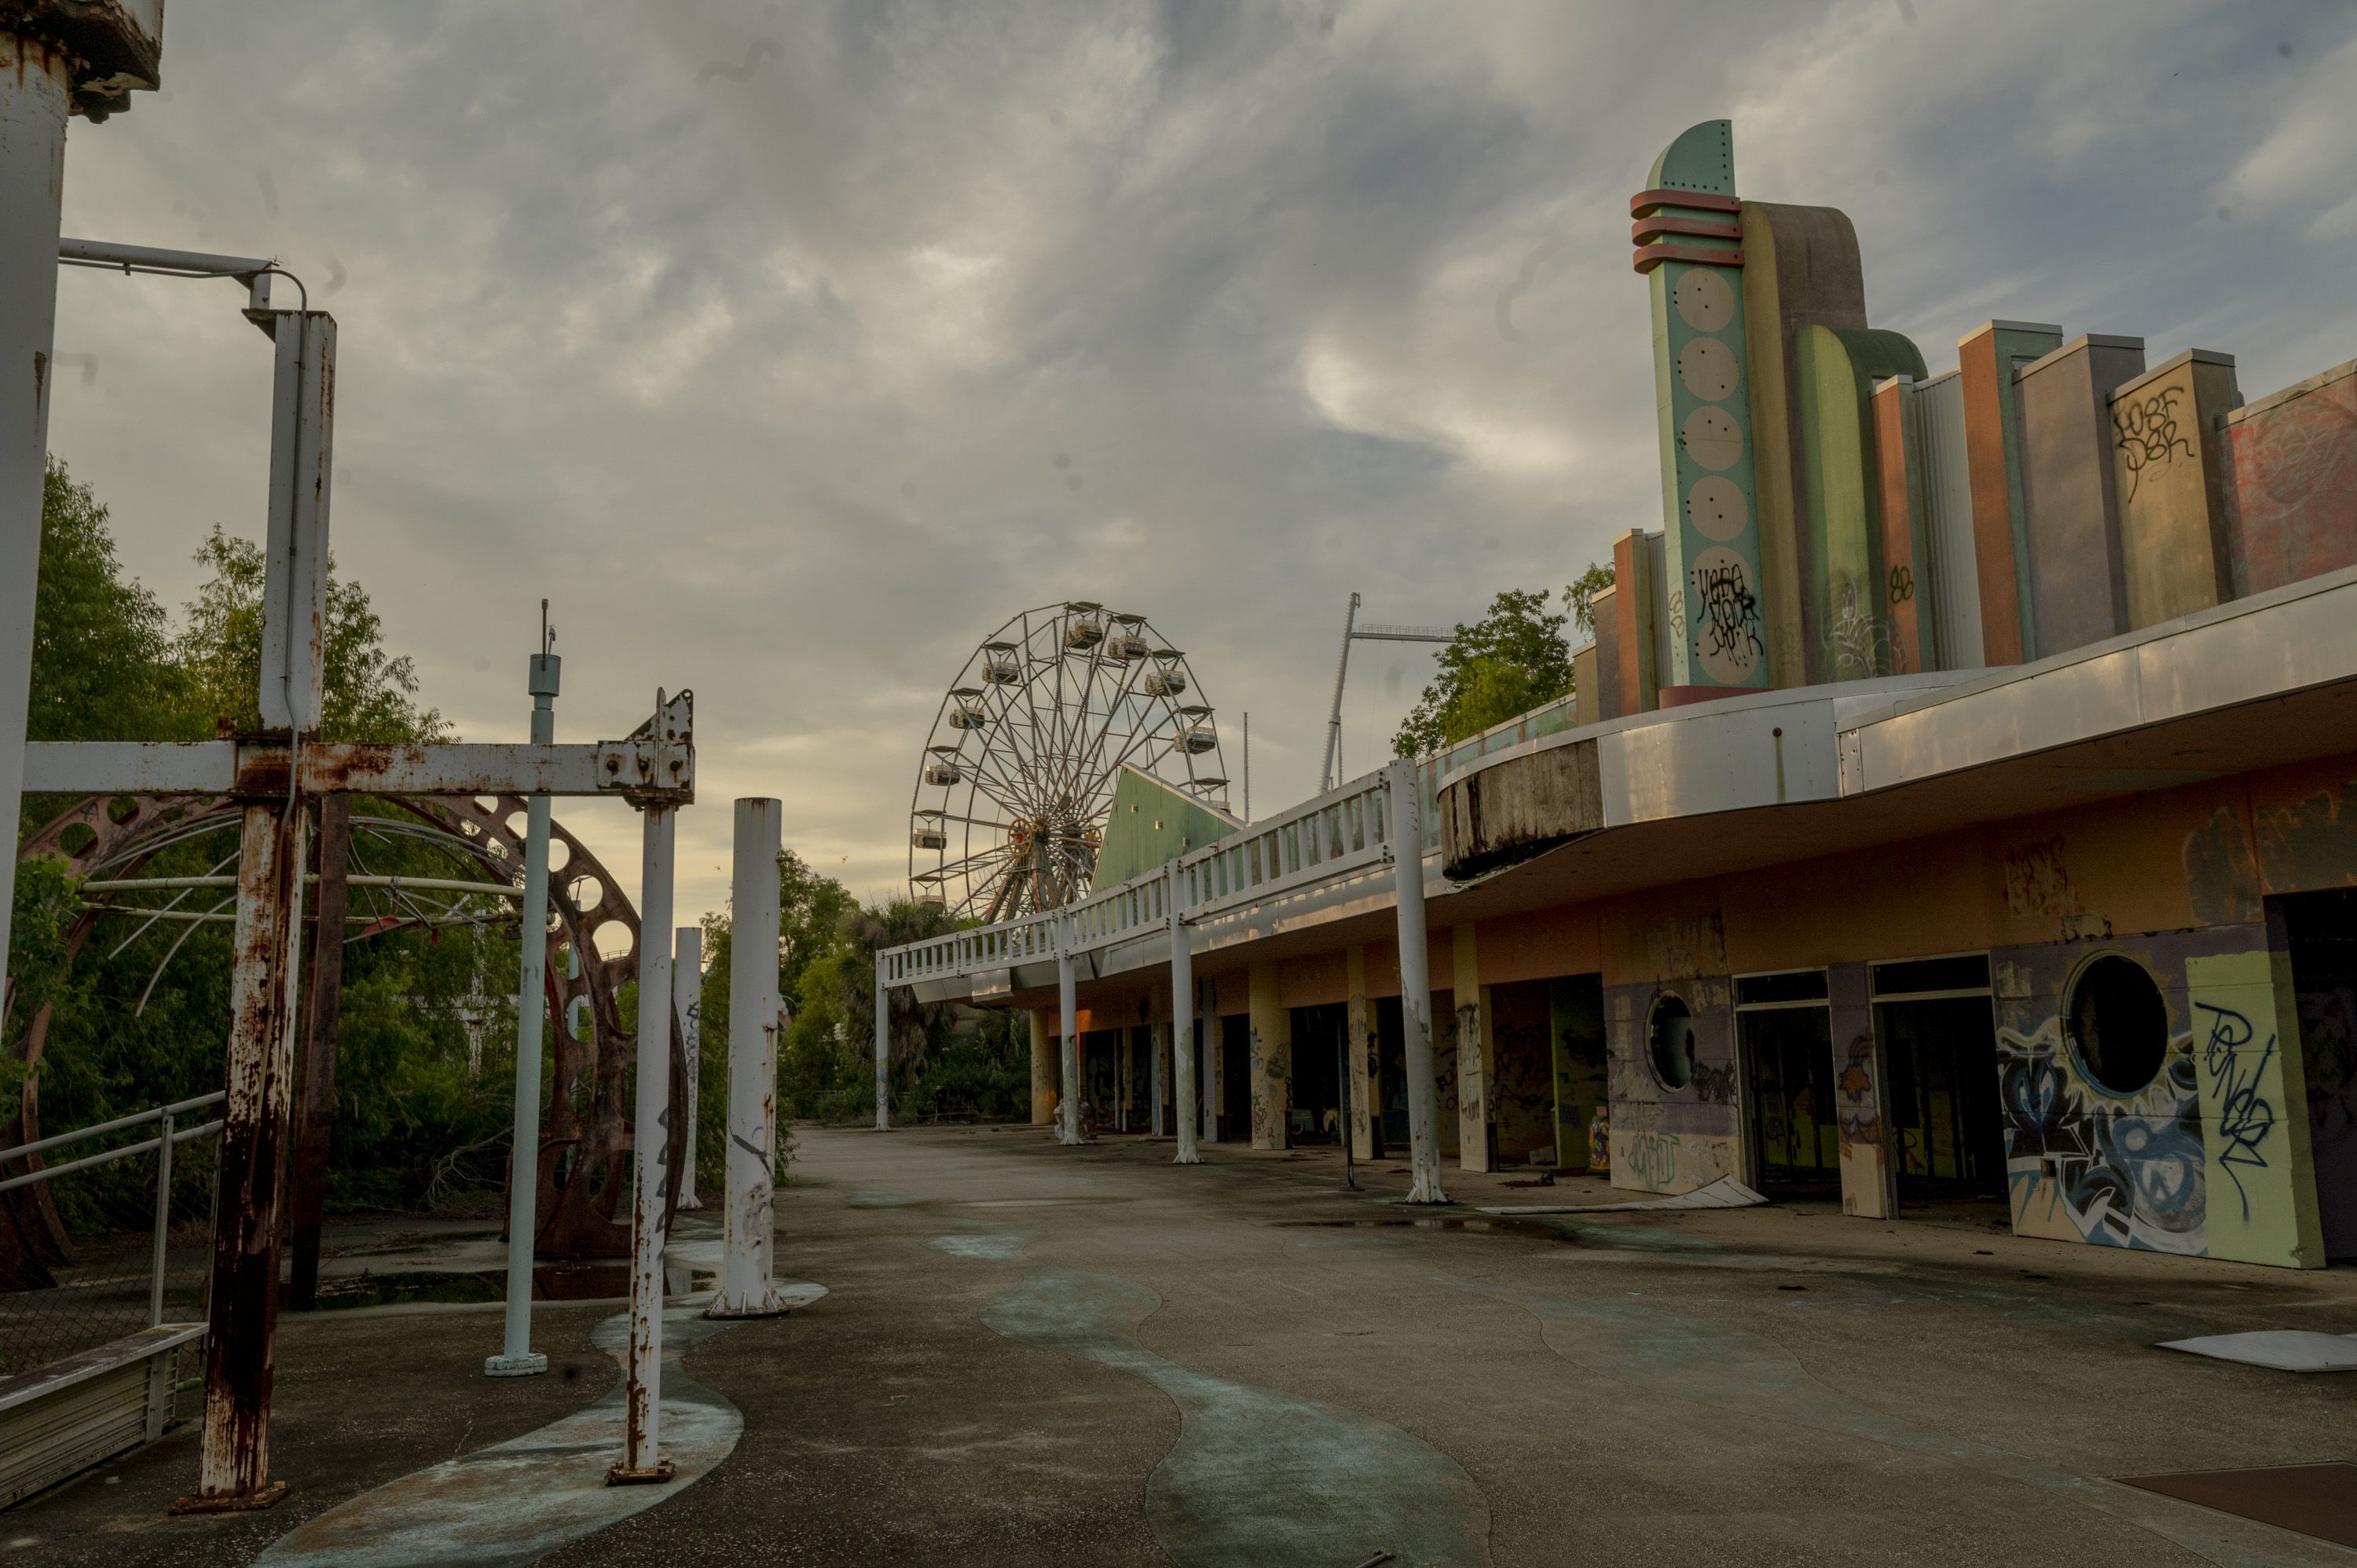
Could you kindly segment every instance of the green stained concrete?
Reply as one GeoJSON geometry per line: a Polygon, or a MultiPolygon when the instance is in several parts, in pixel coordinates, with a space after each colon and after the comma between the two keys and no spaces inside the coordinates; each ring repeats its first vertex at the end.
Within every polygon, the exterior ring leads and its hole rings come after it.
{"type": "Polygon", "coordinates": [[[1146,1507],[1154,1531],[1171,1561],[1185,1568],[1249,1563],[1272,1568],[1322,1568],[1360,1563],[1385,1550],[1403,1564],[1488,1564],[1488,1514],[1480,1491],[1457,1463],[1404,1432],[1351,1411],[1203,1374],[1144,1349],[1135,1328],[1162,1304],[1156,1293],[1113,1277],[1060,1273],[1036,1278],[985,1307],[983,1322],[1006,1338],[1114,1368],[1149,1382],[1177,1404],[1183,1420],[1178,1442],[1147,1480],[1146,1507]]]}
{"type": "Polygon", "coordinates": [[[1137,769],[1124,764],[1117,782],[1092,883],[1092,891],[1112,887],[1157,867],[1185,853],[1229,836],[1241,829],[1242,822],[1137,769]]]}
{"type": "MultiPolygon", "coordinates": [[[[674,1479],[664,1485],[607,1487],[606,1469],[623,1451],[625,1384],[619,1383],[597,1403],[521,1437],[468,1453],[378,1487],[312,1520],[276,1541],[255,1561],[279,1568],[481,1568],[533,1563],[570,1541],[673,1498],[728,1456],[741,1437],[743,1421],[735,1404],[687,1376],[680,1360],[686,1350],[734,1325],[703,1318],[700,1303],[664,1311],[660,1453],[675,1466],[674,1479]]],[[[626,1312],[605,1320],[592,1335],[592,1344],[621,1362],[627,1356],[630,1318],[626,1312]]]]}
{"type": "Polygon", "coordinates": [[[1795,351],[1810,515],[1812,580],[1808,585],[1826,647],[1820,650],[1827,674],[1837,682],[1891,672],[1889,626],[1883,591],[1878,469],[1869,402],[1875,382],[1891,376],[1926,377],[1921,353],[1903,335],[1884,330],[1835,328],[1812,325],[1796,334],[1795,351]]]}
{"type": "Polygon", "coordinates": [[[992,1235],[957,1235],[939,1237],[927,1243],[935,1249],[953,1256],[993,1262],[1016,1262],[1020,1260],[1026,1237],[1019,1233],[992,1235]]]}

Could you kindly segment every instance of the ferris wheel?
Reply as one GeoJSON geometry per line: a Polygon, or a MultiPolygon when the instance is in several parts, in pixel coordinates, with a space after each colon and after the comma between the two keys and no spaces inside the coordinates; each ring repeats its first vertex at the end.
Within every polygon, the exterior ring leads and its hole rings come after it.
{"type": "Polygon", "coordinates": [[[942,905],[952,917],[992,923],[1067,905],[1089,892],[1114,789],[1125,764],[1222,811],[1228,789],[1211,707],[1203,703],[1183,652],[1167,644],[1142,617],[1077,601],[1022,611],[979,644],[943,698],[921,759],[911,807],[909,886],[917,901],[942,905]]]}

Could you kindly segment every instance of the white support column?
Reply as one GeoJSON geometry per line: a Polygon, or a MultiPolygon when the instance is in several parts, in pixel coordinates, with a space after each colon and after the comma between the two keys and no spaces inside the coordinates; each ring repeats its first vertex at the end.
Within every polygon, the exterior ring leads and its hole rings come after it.
{"type": "Polygon", "coordinates": [[[1202,1164],[1197,1145],[1197,1085],[1195,1037],[1195,990],[1191,962],[1191,929],[1186,920],[1179,895],[1183,885],[1173,865],[1168,886],[1171,1008],[1178,1148],[1174,1164],[1202,1164]]]}
{"type": "Polygon", "coordinates": [[[684,1114],[678,1131],[684,1146],[677,1208],[683,1209],[700,1209],[696,1190],[696,1160],[700,1144],[699,1086],[702,1063],[700,1024],[702,972],[701,929],[696,927],[680,927],[675,929],[673,976],[673,1010],[682,1034],[682,1048],[686,1060],[684,1114]]]}
{"type": "Polygon", "coordinates": [[[53,345],[64,150],[73,70],[68,50],[0,30],[0,818],[9,824],[11,853],[0,857],[0,974],[5,974],[9,949],[16,861],[13,837],[20,806],[40,552],[49,386],[54,382],[53,345]]]}
{"type": "Polygon", "coordinates": [[[669,1480],[672,1466],[661,1458],[659,1443],[665,1215],[671,1040],[672,952],[660,933],[673,929],[675,813],[669,804],[649,803],[644,809],[634,1145],[634,1214],[630,1337],[626,1397],[626,1444],[623,1457],[608,1471],[608,1485],[669,1480]]]}
{"type": "Polygon", "coordinates": [[[728,1055],[729,1080],[723,1263],[718,1292],[705,1316],[715,1318],[772,1316],[780,1311],[773,1282],[773,1192],[776,1125],[776,1050],[780,1011],[778,957],[780,930],[780,855],[781,845],[781,810],[775,799],[739,799],[735,806],[728,1055]]]}
{"type": "Polygon", "coordinates": [[[888,1059],[890,1031],[889,1012],[889,988],[882,977],[882,960],[879,953],[874,995],[874,1004],[876,1131],[890,1130],[888,1098],[888,1059]]]}
{"type": "Polygon", "coordinates": [[[1072,935],[1069,919],[1059,918],[1056,926],[1061,1074],[1058,1139],[1063,1144],[1077,1144],[1082,1141],[1079,1108],[1080,1085],[1076,1030],[1076,982],[1071,951],[1072,935]]]}
{"type": "Polygon", "coordinates": [[[1167,1095],[1166,1063],[1173,1047],[1171,1025],[1166,1020],[1156,1023],[1151,1029],[1149,1088],[1149,1135],[1159,1138],[1165,1132],[1165,1102],[1167,1095]]]}
{"type": "Polygon", "coordinates": [[[1439,1113],[1430,1019],[1431,999],[1422,869],[1422,833],[1415,763],[1400,758],[1387,766],[1385,782],[1390,811],[1390,843],[1395,869],[1396,909],[1410,1135],[1412,1182],[1407,1203],[1436,1204],[1448,1202],[1441,1186],[1437,1136],[1439,1113]]]}
{"type": "MultiPolygon", "coordinates": [[[[496,1377],[531,1376],[546,1371],[547,1357],[530,1348],[531,1305],[537,1230],[536,1199],[539,1176],[541,1066],[549,901],[548,877],[551,801],[546,795],[533,795],[527,800],[526,882],[520,915],[521,951],[510,1187],[505,1326],[502,1353],[486,1359],[485,1374],[496,1377]]],[[[542,647],[528,662],[528,692],[533,701],[530,732],[534,745],[554,744],[553,703],[560,689],[561,660],[547,650],[546,600],[543,601],[542,647]]]]}

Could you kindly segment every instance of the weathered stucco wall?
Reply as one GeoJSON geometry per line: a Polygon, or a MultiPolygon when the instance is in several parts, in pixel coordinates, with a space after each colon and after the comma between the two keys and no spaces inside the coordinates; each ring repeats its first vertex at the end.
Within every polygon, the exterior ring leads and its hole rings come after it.
{"type": "Polygon", "coordinates": [[[2036,637],[2035,657],[2048,657],[2117,635],[2128,628],[2108,402],[2112,390],[2144,372],[2142,339],[2087,335],[2022,369],[2018,375],[2029,590],[2036,637]]]}
{"type": "Polygon", "coordinates": [[[2232,356],[2190,349],[2115,390],[2110,401],[2115,492],[2117,496],[2128,627],[2136,629],[2226,601],[2234,595],[2224,506],[2225,443],[2219,423],[2239,402],[2232,356]]]}
{"type": "Polygon", "coordinates": [[[2224,500],[2234,593],[2248,595],[2357,564],[2357,360],[2352,360],[2227,415],[2225,434],[2233,472],[2224,500]]]}

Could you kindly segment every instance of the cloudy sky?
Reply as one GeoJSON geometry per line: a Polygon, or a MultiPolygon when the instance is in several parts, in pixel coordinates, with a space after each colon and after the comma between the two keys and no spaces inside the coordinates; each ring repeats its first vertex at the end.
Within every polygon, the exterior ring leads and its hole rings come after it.
{"type": "MultiPolygon", "coordinates": [[[[1230,746],[1251,712],[1254,808],[1264,815],[1313,789],[1343,600],[1355,587],[1375,620],[1470,619],[1501,587],[1561,587],[1626,527],[1659,524],[1645,287],[1629,269],[1627,202],[1662,145],[1695,120],[1730,116],[1745,195],[1846,208],[1860,232],[1873,323],[1913,335],[1936,371],[1963,331],[1994,315],[2146,337],[2153,360],[2193,344],[2234,352],[2250,397],[2355,356],[2357,9],[2330,0],[1542,4],[1367,0],[1155,5],[1097,0],[427,4],[421,0],[171,0],[164,90],[102,127],[75,122],[67,165],[67,233],[283,258],[340,323],[334,548],[466,738],[522,737],[538,598],[551,598],[565,660],[562,737],[625,734],[663,687],[696,690],[702,798],[682,820],[682,916],[724,899],[731,798],[781,796],[790,843],[866,894],[902,883],[911,774],[942,693],[976,641],[1023,607],[1082,596],[1140,612],[1189,653],[1230,746]]],[[[112,505],[126,563],[169,604],[187,599],[206,529],[261,530],[269,358],[231,285],[67,272],[60,288],[52,447],[112,505]]],[[[1422,650],[1361,648],[1346,713],[1348,764],[1369,767],[1430,669],[1422,650]]],[[[631,882],[638,842],[626,809],[565,809],[631,882]]]]}

